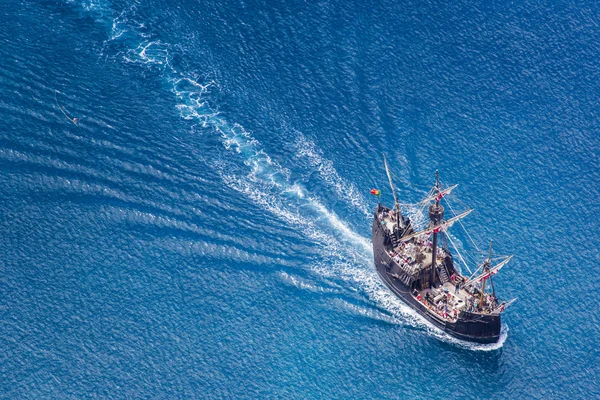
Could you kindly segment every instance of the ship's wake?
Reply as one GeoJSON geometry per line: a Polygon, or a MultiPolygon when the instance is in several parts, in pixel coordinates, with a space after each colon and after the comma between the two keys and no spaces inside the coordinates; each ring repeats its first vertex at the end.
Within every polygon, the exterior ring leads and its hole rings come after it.
{"type": "MultiPolygon", "coordinates": [[[[373,256],[370,240],[356,232],[333,211],[318,194],[313,193],[292,177],[291,167],[298,169],[298,165],[283,166],[269,155],[262,144],[239,124],[229,122],[216,108],[212,99],[219,88],[214,79],[208,79],[175,65],[174,57],[182,58],[181,47],[167,44],[155,36],[148,25],[141,22],[134,6],[125,11],[118,13],[100,0],[80,2],[81,9],[106,25],[108,37],[104,47],[114,51],[109,56],[154,72],[172,93],[175,100],[174,107],[185,121],[217,134],[222,145],[221,157],[205,160],[218,174],[225,184],[265,211],[300,232],[319,248],[318,257],[308,256],[308,269],[315,280],[342,282],[345,291],[359,291],[372,306],[372,310],[352,305],[339,299],[335,300],[342,310],[400,325],[409,324],[422,330],[432,337],[467,349],[489,351],[502,347],[509,328],[503,327],[500,342],[492,345],[478,345],[455,339],[431,324],[389,291],[380,280],[373,266],[373,256]]],[[[336,197],[348,204],[361,222],[368,225],[371,213],[369,203],[361,192],[350,182],[344,179],[311,140],[297,132],[293,160],[285,160],[286,163],[295,161],[309,168],[307,174],[316,173],[324,188],[334,193],[336,197]]],[[[281,280],[302,290],[321,293],[334,293],[339,290],[330,290],[312,282],[307,278],[300,278],[282,272],[281,280]]]]}

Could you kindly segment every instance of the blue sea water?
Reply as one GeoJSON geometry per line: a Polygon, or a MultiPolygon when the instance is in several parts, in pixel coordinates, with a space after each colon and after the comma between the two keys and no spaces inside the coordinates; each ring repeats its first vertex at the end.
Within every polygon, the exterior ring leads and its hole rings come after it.
{"type": "MultiPolygon", "coordinates": [[[[0,396],[4,398],[497,398],[600,398],[599,264],[600,104],[600,5],[590,1],[289,1],[42,0],[0,2],[0,50],[0,396]],[[476,211],[465,222],[480,249],[492,238],[499,253],[517,255],[494,281],[500,297],[519,300],[504,313],[502,341],[495,345],[475,345],[457,341],[422,320],[384,287],[374,271],[370,241],[371,212],[376,203],[368,190],[380,187],[384,204],[393,203],[382,166],[382,152],[388,156],[402,202],[414,202],[425,194],[437,168],[446,184],[460,183],[455,195],[476,211]],[[75,126],[59,109],[82,120],[75,126]]],[[[465,251],[476,250],[459,228],[453,234],[465,251]]]]}

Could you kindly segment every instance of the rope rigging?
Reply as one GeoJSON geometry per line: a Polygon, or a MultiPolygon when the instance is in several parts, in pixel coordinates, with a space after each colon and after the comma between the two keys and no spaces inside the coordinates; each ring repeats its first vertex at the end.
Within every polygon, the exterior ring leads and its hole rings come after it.
{"type": "Polygon", "coordinates": [[[472,273],[468,265],[465,261],[460,252],[459,252],[457,247],[452,240],[451,235],[447,234],[446,236],[447,236],[452,245],[460,259],[463,263],[469,272],[471,275],[472,273]]]}
{"type": "MultiPolygon", "coordinates": [[[[412,214],[412,220],[414,228],[418,230],[417,225],[421,225],[424,221],[425,211],[432,199],[437,197],[437,202],[443,197],[449,209],[454,216],[460,215],[455,210],[449,199],[451,190],[457,186],[448,187],[442,191],[435,186],[429,189],[425,198],[415,203],[398,203],[398,205],[405,209],[407,214],[412,214]]],[[[492,259],[488,258],[485,262],[481,263],[479,257],[473,257],[472,252],[464,250],[463,254],[449,233],[445,235],[456,253],[461,265],[464,265],[470,275],[469,280],[473,279],[479,272],[480,274],[485,263],[507,258],[498,256],[492,259]],[[469,262],[478,267],[473,272],[469,266],[469,262]]],[[[480,254],[484,254],[460,219],[456,219],[467,236],[469,242],[475,250],[473,253],[480,254]]],[[[399,179],[395,174],[389,171],[390,175],[397,179],[399,179]]],[[[464,205],[460,200],[453,198],[459,203],[464,205]]],[[[490,276],[490,283],[493,284],[490,276]]]]}
{"type": "MultiPolygon", "coordinates": [[[[462,223],[460,220],[458,221],[462,228],[465,232],[473,245],[477,250],[479,253],[480,251],[480,250],[476,243],[474,241],[471,236],[462,223]]],[[[456,213],[451,205],[448,198],[447,200],[446,198],[446,203],[449,207],[452,212],[452,213],[456,215],[456,213]]]]}

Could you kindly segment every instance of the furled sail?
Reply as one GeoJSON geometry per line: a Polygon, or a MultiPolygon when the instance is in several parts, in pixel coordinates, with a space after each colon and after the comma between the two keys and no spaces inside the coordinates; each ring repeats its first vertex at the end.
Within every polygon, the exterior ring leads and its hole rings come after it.
{"type": "Polygon", "coordinates": [[[469,285],[468,284],[480,282],[484,280],[489,278],[494,275],[505,265],[514,257],[512,255],[492,268],[476,277],[466,282],[465,285],[469,285]]]}
{"type": "Polygon", "coordinates": [[[518,298],[515,298],[507,302],[504,302],[498,305],[491,313],[493,315],[497,315],[501,313],[509,306],[514,303],[517,299],[518,298]]]}
{"type": "Polygon", "coordinates": [[[445,231],[451,227],[455,222],[471,213],[473,211],[472,209],[465,212],[454,217],[444,221],[425,230],[410,234],[399,239],[402,241],[407,241],[415,237],[423,235],[428,235],[432,233],[437,232],[436,233],[445,231]]]}
{"type": "Polygon", "coordinates": [[[441,190],[433,195],[424,199],[419,203],[429,203],[433,201],[439,201],[445,196],[451,193],[453,189],[454,189],[459,185],[457,184],[442,190],[441,190]]]}

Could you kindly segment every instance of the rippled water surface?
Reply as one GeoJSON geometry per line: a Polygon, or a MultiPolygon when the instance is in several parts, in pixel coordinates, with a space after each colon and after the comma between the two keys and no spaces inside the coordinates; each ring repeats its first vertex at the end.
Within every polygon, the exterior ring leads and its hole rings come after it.
{"type": "MultiPolygon", "coordinates": [[[[598,242],[600,135],[598,100],[600,89],[600,7],[593,1],[527,2],[357,1],[230,1],[44,0],[0,2],[0,196],[0,398],[14,398],[584,398],[599,397],[598,242]],[[475,210],[465,222],[480,249],[493,237],[498,253],[517,255],[494,281],[500,297],[519,299],[504,315],[502,341],[495,345],[474,345],[457,341],[423,321],[384,287],[374,271],[370,240],[371,188],[381,188],[384,203],[392,204],[380,154],[387,153],[402,202],[414,202],[425,194],[437,168],[445,184],[460,183],[455,196],[475,210]]],[[[465,252],[477,250],[459,228],[453,236],[465,252]]]]}

